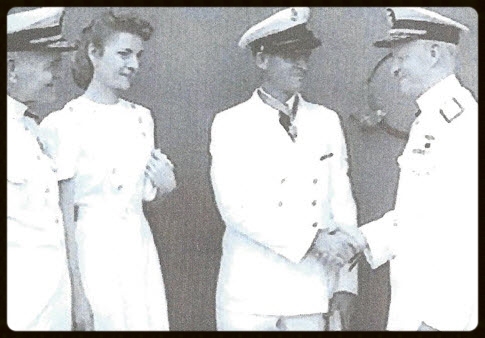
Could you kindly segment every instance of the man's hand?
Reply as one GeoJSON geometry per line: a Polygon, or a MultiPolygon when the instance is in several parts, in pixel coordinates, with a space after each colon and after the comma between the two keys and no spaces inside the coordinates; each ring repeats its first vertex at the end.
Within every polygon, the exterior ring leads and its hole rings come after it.
{"type": "Polygon", "coordinates": [[[361,230],[359,228],[351,226],[347,226],[345,227],[340,227],[339,226],[338,231],[343,233],[347,235],[349,239],[349,243],[353,246],[356,252],[361,252],[368,246],[367,241],[361,230]]]}
{"type": "Polygon", "coordinates": [[[72,297],[72,327],[73,331],[94,331],[94,319],[92,310],[89,302],[87,298],[83,292],[77,292],[77,295],[72,297]]]}
{"type": "Polygon", "coordinates": [[[421,322],[421,324],[419,328],[418,327],[418,331],[440,331],[426,324],[425,322],[421,322]]]}
{"type": "Polygon", "coordinates": [[[357,253],[353,247],[350,237],[346,234],[337,230],[331,232],[323,231],[318,234],[313,245],[312,251],[315,256],[320,259],[326,264],[333,265],[340,267],[344,265],[357,253]]]}
{"type": "Polygon", "coordinates": [[[162,194],[166,194],[172,191],[176,186],[176,182],[174,172],[174,167],[170,160],[168,159],[166,155],[161,153],[160,149],[156,149],[151,151],[152,152],[146,167],[145,174],[152,182],[155,187],[157,187],[162,194]]]}
{"type": "Polygon", "coordinates": [[[368,244],[366,239],[361,230],[356,227],[343,227],[338,230],[344,233],[349,237],[349,242],[357,253],[346,262],[350,264],[349,271],[350,271],[361,261],[365,259],[364,253],[363,253],[366,248],[368,248],[368,244]]]}
{"type": "Polygon", "coordinates": [[[355,295],[348,292],[343,291],[341,292],[335,292],[330,302],[329,312],[332,313],[336,311],[340,312],[342,323],[342,330],[344,331],[350,329],[350,324],[354,309],[354,305],[355,295]]]}

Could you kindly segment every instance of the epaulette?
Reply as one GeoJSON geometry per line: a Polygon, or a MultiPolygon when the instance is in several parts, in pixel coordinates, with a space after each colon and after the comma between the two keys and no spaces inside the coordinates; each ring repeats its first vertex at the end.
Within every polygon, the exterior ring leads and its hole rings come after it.
{"type": "Polygon", "coordinates": [[[447,100],[441,105],[440,109],[440,113],[446,121],[446,122],[450,123],[464,112],[464,108],[456,98],[452,97],[452,98],[447,100]]]}

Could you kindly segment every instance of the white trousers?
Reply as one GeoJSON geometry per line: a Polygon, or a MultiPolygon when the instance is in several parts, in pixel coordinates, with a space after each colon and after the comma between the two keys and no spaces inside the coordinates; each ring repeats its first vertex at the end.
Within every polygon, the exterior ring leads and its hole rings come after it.
{"type": "Polygon", "coordinates": [[[217,330],[220,331],[325,331],[326,322],[322,313],[304,315],[290,316],[259,315],[238,313],[220,309],[216,309],[216,314],[217,330]]]}
{"type": "Polygon", "coordinates": [[[71,331],[71,293],[70,282],[66,263],[61,267],[57,262],[59,254],[55,251],[45,250],[33,250],[36,255],[29,254],[27,249],[19,249],[9,248],[8,257],[7,290],[7,321],[10,329],[16,331],[71,331]],[[59,273],[58,268],[64,270],[59,273]],[[45,263],[52,262],[51,266],[45,263]]]}

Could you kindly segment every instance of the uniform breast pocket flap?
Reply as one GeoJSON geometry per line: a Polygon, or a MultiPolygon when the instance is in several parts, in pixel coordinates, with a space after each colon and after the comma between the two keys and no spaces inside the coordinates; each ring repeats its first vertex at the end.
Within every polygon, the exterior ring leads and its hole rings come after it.
{"type": "Polygon", "coordinates": [[[21,185],[27,183],[28,179],[20,175],[15,175],[8,174],[7,177],[7,182],[16,185],[21,185]]]}

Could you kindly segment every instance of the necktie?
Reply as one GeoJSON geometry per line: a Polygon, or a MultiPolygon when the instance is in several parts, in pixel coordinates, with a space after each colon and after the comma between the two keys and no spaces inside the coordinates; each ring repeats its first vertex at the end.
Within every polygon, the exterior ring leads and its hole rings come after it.
{"type": "Polygon", "coordinates": [[[286,131],[292,140],[294,142],[295,142],[297,135],[297,129],[295,123],[294,125],[294,120],[296,116],[296,112],[297,110],[299,97],[297,96],[296,95],[293,106],[289,115],[282,111],[279,111],[279,121],[280,123],[286,131]]]}
{"type": "Polygon", "coordinates": [[[282,103],[268,94],[261,90],[257,90],[258,94],[264,103],[275,109],[279,111],[279,121],[294,143],[297,136],[297,131],[296,126],[294,123],[298,106],[299,98],[297,94],[294,101],[293,106],[291,110],[287,105],[282,103]]]}

